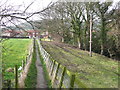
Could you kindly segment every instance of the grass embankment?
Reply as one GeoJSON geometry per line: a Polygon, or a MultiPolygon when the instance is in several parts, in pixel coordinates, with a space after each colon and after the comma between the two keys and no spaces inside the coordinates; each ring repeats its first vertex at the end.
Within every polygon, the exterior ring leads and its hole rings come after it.
{"type": "Polygon", "coordinates": [[[35,50],[36,48],[34,43],[34,48],[33,52],[32,61],[28,72],[27,77],[25,80],[25,87],[28,88],[36,88],[36,85],[37,81],[36,83],[37,78],[37,74],[36,63],[35,65],[36,61],[36,51],[35,50]]]}
{"type": "Polygon", "coordinates": [[[46,65],[42,56],[40,52],[40,49],[38,49],[40,57],[40,58],[42,65],[44,73],[44,77],[47,83],[49,88],[53,87],[51,85],[51,81],[47,70],[46,65]]]}
{"type": "Polygon", "coordinates": [[[56,61],[60,63],[68,69],[73,72],[77,75],[77,78],[75,79],[78,79],[88,87],[91,88],[118,88],[118,75],[120,75],[120,73],[118,71],[118,61],[113,60],[104,56],[95,53],[94,52],[92,57],[89,56],[89,52],[78,49],[79,48],[70,47],[67,45],[62,44],[58,43],[48,42],[42,42],[43,46],[46,50],[56,61]]]}
{"type": "Polygon", "coordinates": [[[14,69],[15,65],[18,65],[18,67],[22,64],[22,60],[26,60],[25,59],[28,53],[28,46],[30,45],[31,41],[30,39],[11,39],[7,40],[3,42],[2,43],[3,48],[2,49],[2,65],[5,71],[3,72],[4,74],[4,79],[14,79],[14,73],[12,72],[7,72],[7,69],[10,68],[14,69]]]}
{"type": "Polygon", "coordinates": [[[39,40],[43,41],[54,41],[52,39],[46,38],[43,38],[39,40]]]}

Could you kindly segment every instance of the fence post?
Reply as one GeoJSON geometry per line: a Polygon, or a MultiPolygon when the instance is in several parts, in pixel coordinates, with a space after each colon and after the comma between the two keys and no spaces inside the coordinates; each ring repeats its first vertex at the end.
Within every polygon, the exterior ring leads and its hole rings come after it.
{"type": "Polygon", "coordinates": [[[66,71],[66,67],[64,67],[62,74],[60,81],[59,88],[61,88],[62,87],[64,75],[66,71]]]}
{"type": "Polygon", "coordinates": [[[55,74],[53,78],[52,83],[53,83],[56,78],[58,71],[60,64],[61,63],[58,63],[55,74]]]}
{"type": "Polygon", "coordinates": [[[28,53],[25,60],[25,64],[27,62],[28,58],[28,53]]]}
{"type": "Polygon", "coordinates": [[[74,88],[75,76],[73,73],[70,78],[70,88],[74,88]]]}
{"type": "Polygon", "coordinates": [[[8,80],[8,89],[12,88],[11,87],[11,80],[8,80]]]}
{"type": "Polygon", "coordinates": [[[45,62],[47,66],[48,68],[49,66],[49,60],[50,60],[48,55],[47,60],[46,62],[45,62]]]}
{"type": "Polygon", "coordinates": [[[27,64],[28,60],[28,56],[25,60],[25,64],[27,64]]]}
{"type": "Polygon", "coordinates": [[[5,71],[4,67],[3,69],[2,67],[2,87],[1,85],[2,89],[4,85],[4,74],[3,74],[5,71]]]}
{"type": "Polygon", "coordinates": [[[50,68],[51,64],[51,59],[49,57],[48,64],[48,68],[50,68]]]}
{"type": "Polygon", "coordinates": [[[15,67],[15,88],[18,88],[18,68],[16,64],[15,67]]]}
{"type": "Polygon", "coordinates": [[[52,69],[50,75],[52,75],[54,68],[55,64],[55,60],[54,59],[52,69]]]}
{"type": "Polygon", "coordinates": [[[53,61],[51,59],[50,61],[50,66],[49,64],[50,68],[49,66],[49,71],[50,73],[51,69],[53,61]]]}
{"type": "Polygon", "coordinates": [[[22,68],[24,71],[24,60],[22,60],[22,68]]]}

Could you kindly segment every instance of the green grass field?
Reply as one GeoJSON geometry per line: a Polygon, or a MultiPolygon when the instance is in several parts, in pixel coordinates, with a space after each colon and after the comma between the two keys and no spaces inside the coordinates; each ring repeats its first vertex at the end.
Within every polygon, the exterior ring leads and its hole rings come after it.
{"type": "Polygon", "coordinates": [[[28,48],[32,40],[28,39],[11,39],[4,41],[2,44],[3,48],[2,49],[2,64],[4,71],[4,79],[13,79],[14,77],[14,73],[13,72],[9,72],[5,71],[9,68],[12,68],[13,69],[15,65],[18,65],[18,67],[23,63],[21,63],[23,59],[24,61],[26,57],[28,52],[28,48]]]}
{"type": "Polygon", "coordinates": [[[120,74],[120,72],[118,72],[118,64],[119,62],[106,57],[95,53],[94,52],[92,57],[89,56],[89,52],[80,50],[80,49],[72,47],[70,47],[66,45],[58,43],[48,42],[42,41],[42,44],[45,49],[56,61],[60,63],[64,66],[69,70],[73,72],[77,75],[76,79],[80,80],[83,83],[89,88],[118,88],[118,77],[120,74]]]}

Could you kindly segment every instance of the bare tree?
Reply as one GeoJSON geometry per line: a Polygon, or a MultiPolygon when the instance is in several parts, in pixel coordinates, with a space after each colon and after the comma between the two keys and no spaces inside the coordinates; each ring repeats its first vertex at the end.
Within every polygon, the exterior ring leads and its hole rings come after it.
{"type": "Polygon", "coordinates": [[[106,16],[108,12],[109,7],[112,5],[112,2],[105,2],[103,3],[97,2],[95,6],[94,12],[96,12],[96,13],[100,19],[101,23],[100,21],[101,25],[101,29],[100,27],[101,31],[101,35],[100,33],[101,37],[101,54],[104,54],[106,41],[107,39],[107,31],[108,31],[107,27],[107,23],[108,19],[107,20],[108,16],[107,18],[106,16]]]}
{"type": "MultiPolygon", "coordinates": [[[[37,14],[39,14],[43,12],[47,9],[51,7],[53,3],[51,2],[47,7],[42,10],[33,12],[31,13],[27,11],[32,5],[34,2],[34,1],[29,4],[26,8],[23,9],[25,10],[20,10],[20,7],[22,7],[22,5],[17,6],[7,5],[7,1],[5,2],[4,3],[0,5],[0,24],[1,28],[4,28],[13,30],[15,30],[11,28],[10,25],[12,25],[16,27],[25,31],[25,29],[19,26],[19,22],[20,23],[23,21],[29,23],[33,28],[34,30],[34,26],[30,20],[30,18],[37,14]]],[[[2,37],[0,41],[0,42],[3,41],[2,37]]]]}

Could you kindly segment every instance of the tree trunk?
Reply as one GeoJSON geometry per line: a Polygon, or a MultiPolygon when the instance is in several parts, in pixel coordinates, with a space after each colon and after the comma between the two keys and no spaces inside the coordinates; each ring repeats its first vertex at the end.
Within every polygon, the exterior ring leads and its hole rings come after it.
{"type": "Polygon", "coordinates": [[[78,44],[78,48],[81,48],[80,38],[79,37],[77,38],[78,44]]]}
{"type": "Polygon", "coordinates": [[[73,40],[72,44],[75,45],[75,41],[74,38],[75,40],[74,33],[71,34],[71,35],[71,36],[73,40]]]}
{"type": "Polygon", "coordinates": [[[84,46],[86,52],[87,50],[87,38],[86,31],[85,29],[84,41],[84,46]]]}
{"type": "Polygon", "coordinates": [[[111,59],[113,55],[112,53],[109,48],[108,51],[108,52],[110,56],[111,59]]]}
{"type": "Polygon", "coordinates": [[[64,43],[64,38],[62,36],[62,43],[64,43]]]}
{"type": "Polygon", "coordinates": [[[77,37],[76,34],[73,34],[73,45],[76,45],[77,41],[77,37]]]}
{"type": "Polygon", "coordinates": [[[90,39],[89,44],[90,42],[89,49],[90,55],[92,58],[92,14],[90,17],[90,39]]]}
{"type": "Polygon", "coordinates": [[[102,24],[101,33],[101,53],[103,56],[104,52],[104,47],[106,40],[106,34],[107,36],[106,32],[107,34],[105,27],[106,29],[105,24],[105,22],[104,15],[102,15],[102,19],[101,20],[102,24]]]}
{"type": "Polygon", "coordinates": [[[104,49],[104,47],[102,43],[101,45],[101,55],[103,55],[104,49]]]}

